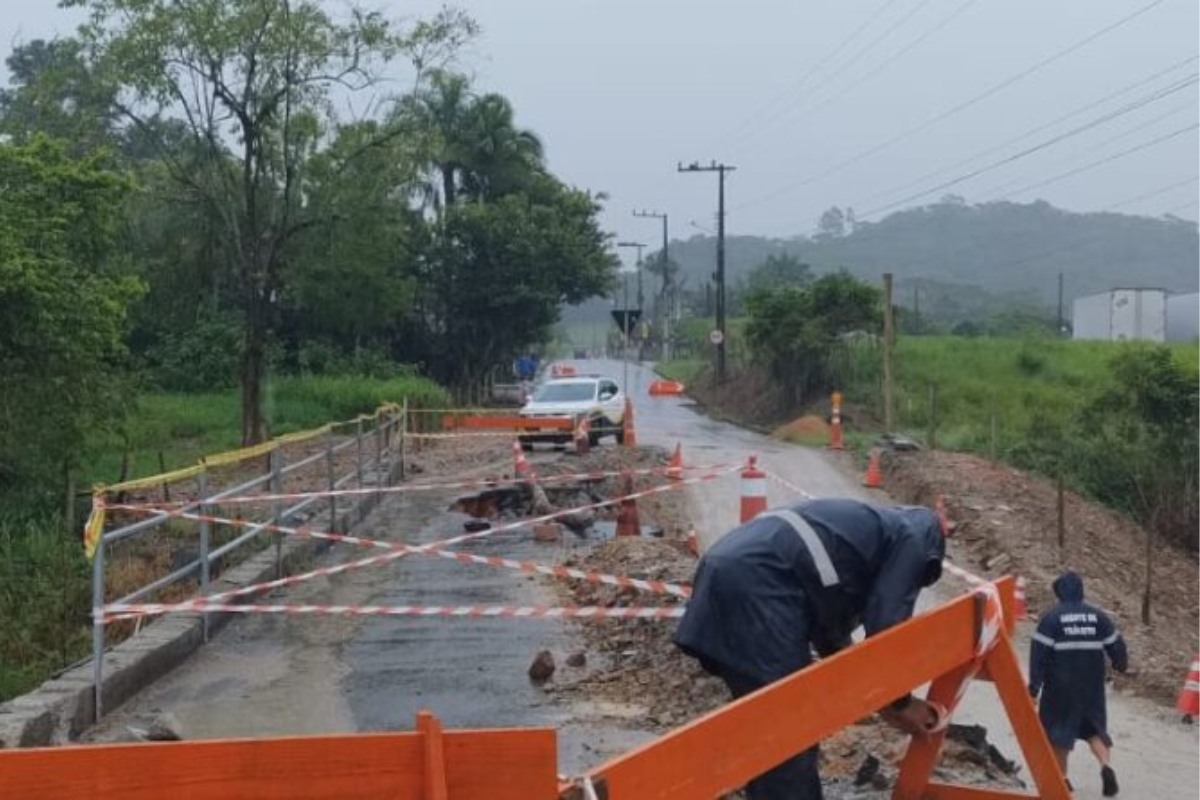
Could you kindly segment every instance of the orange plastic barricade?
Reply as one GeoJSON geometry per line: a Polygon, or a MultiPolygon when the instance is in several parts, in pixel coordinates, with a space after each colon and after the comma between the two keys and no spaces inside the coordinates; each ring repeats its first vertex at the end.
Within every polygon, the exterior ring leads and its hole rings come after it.
{"type": "Polygon", "coordinates": [[[523,417],[515,415],[479,415],[457,416],[448,414],[443,417],[442,424],[444,430],[505,430],[524,431],[555,430],[572,431],[576,425],[573,417],[523,417]]]}
{"type": "MultiPolygon", "coordinates": [[[[976,665],[976,645],[981,635],[984,603],[981,594],[972,594],[933,610],[722,708],[595,769],[563,791],[563,800],[581,800],[591,793],[614,800],[677,800],[719,797],[837,731],[870,714],[923,683],[932,681],[931,700],[951,701],[976,665]]],[[[938,784],[931,781],[932,769],[941,748],[943,734],[914,738],[901,770],[893,799],[997,800],[1012,797],[1035,797],[1047,800],[1069,800],[1067,789],[1021,676],[1008,631],[1003,630],[982,663],[988,677],[995,682],[1039,793],[1015,795],[1003,791],[938,784]]],[[[1005,579],[1000,586],[1007,618],[1010,626],[1012,579],[1005,579]]]]}
{"type": "Polygon", "coordinates": [[[426,713],[418,714],[417,732],[286,738],[131,744],[15,750],[0,753],[0,794],[7,800],[46,800],[50,798],[88,798],[92,800],[157,800],[173,796],[196,800],[328,800],[333,797],[370,800],[550,800],[557,791],[555,732],[551,729],[442,731],[438,721],[426,713]]]}
{"type": "Polygon", "coordinates": [[[683,394],[685,385],[680,382],[671,380],[656,380],[649,386],[649,396],[677,396],[683,394]]]}

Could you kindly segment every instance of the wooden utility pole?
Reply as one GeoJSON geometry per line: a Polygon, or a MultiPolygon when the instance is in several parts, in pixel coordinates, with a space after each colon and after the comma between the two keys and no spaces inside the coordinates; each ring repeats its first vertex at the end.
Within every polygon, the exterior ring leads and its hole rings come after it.
{"type": "Polygon", "coordinates": [[[894,339],[893,292],[893,275],[886,272],[883,276],[884,286],[884,338],[883,376],[884,410],[884,425],[886,434],[891,434],[894,429],[893,355],[894,339]]]}
{"type": "Polygon", "coordinates": [[[716,282],[716,330],[721,334],[717,343],[716,380],[718,384],[724,383],[726,376],[726,350],[727,346],[725,270],[725,173],[735,171],[736,167],[713,161],[707,167],[695,162],[685,167],[682,163],[677,165],[677,172],[717,172],[719,177],[716,282]]]}

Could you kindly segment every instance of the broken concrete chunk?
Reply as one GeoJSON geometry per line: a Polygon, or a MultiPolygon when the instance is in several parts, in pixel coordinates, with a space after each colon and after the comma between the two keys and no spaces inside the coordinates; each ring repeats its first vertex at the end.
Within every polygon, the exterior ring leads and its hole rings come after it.
{"type": "Polygon", "coordinates": [[[577,651],[579,652],[572,653],[566,660],[567,665],[571,667],[582,667],[586,665],[586,654],[582,651],[577,651]]]}
{"type": "Polygon", "coordinates": [[[556,669],[556,664],[552,653],[548,650],[544,650],[539,652],[529,667],[528,674],[531,680],[537,683],[542,683],[550,679],[556,669]]]}

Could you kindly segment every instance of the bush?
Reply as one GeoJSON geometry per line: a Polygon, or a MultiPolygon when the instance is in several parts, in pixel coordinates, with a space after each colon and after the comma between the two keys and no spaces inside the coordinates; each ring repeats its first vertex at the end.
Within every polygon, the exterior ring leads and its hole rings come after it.
{"type": "Polygon", "coordinates": [[[237,385],[242,346],[242,338],[237,320],[230,315],[205,317],[193,326],[169,333],[146,353],[151,384],[169,391],[199,392],[231,388],[237,385]]]}
{"type": "Polygon", "coordinates": [[[52,671],[66,666],[86,654],[89,642],[90,572],[79,541],[67,532],[60,518],[48,517],[0,521],[0,690],[0,702],[36,687],[52,671]]]}

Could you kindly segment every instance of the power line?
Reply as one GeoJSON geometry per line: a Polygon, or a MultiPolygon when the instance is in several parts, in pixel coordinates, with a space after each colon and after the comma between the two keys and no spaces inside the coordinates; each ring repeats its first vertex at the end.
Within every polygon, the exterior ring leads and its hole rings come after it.
{"type": "Polygon", "coordinates": [[[1164,215],[1171,214],[1175,212],[1200,205],[1200,200],[1194,199],[1172,207],[1163,212],[1164,215]]]}
{"type": "Polygon", "coordinates": [[[772,111],[792,93],[800,90],[807,81],[834,58],[875,21],[888,11],[899,0],[886,0],[882,5],[830,51],[820,59],[796,81],[777,94],[763,106],[742,120],[734,134],[726,137],[720,144],[727,144],[730,139],[736,139],[740,133],[757,118],[772,111]]]}
{"type": "Polygon", "coordinates": [[[879,144],[835,164],[807,178],[787,184],[764,195],[734,207],[735,211],[760,204],[784,195],[841,171],[938,123],[975,105],[1084,47],[1111,32],[1131,22],[1162,4],[1166,0],[1153,0],[1146,5],[1089,35],[1067,47],[1043,59],[968,99],[940,113],[920,124],[904,131],[879,144]]]}
{"type": "Polygon", "coordinates": [[[967,0],[963,4],[879,64],[856,80],[844,86],[824,101],[801,112],[810,115],[822,110],[842,99],[854,90],[915,48],[927,39],[942,29],[976,3],[979,0],[967,0]]]}
{"type": "Polygon", "coordinates": [[[1045,187],[1127,156],[1166,142],[1200,127],[1200,123],[1194,123],[1133,147],[1090,163],[1007,193],[1003,197],[1007,198],[1045,187]]]}
{"type": "MultiPolygon", "coordinates": [[[[1183,105],[1175,107],[1169,111],[1144,122],[1135,125],[1081,150],[1076,154],[1081,155],[1104,150],[1108,146],[1153,126],[1164,120],[1176,115],[1181,111],[1190,109],[1194,102],[1190,101],[1183,105]]],[[[1018,185],[1029,180],[1032,176],[1027,172],[1000,184],[990,187],[980,193],[984,196],[996,196],[1013,186],[1018,185]]],[[[1192,85],[1196,83],[1195,77],[1186,85],[1192,85]]]]}
{"type": "Polygon", "coordinates": [[[1196,182],[1200,179],[1200,175],[1198,175],[1139,195],[1108,206],[1104,210],[1109,211],[1159,196],[1173,190],[1196,182]]]}
{"type": "Polygon", "coordinates": [[[940,176],[1018,143],[1059,124],[1082,114],[1145,85],[1184,66],[1200,60],[1200,56],[1194,55],[1174,63],[1139,80],[1009,139],[973,153],[948,165],[923,174],[906,182],[866,197],[857,205],[864,205],[880,198],[900,193],[931,179],[940,176]]]}
{"type": "MultiPolygon", "coordinates": [[[[1091,130],[1196,84],[1200,76],[1192,75],[1174,85],[1138,99],[1076,127],[1010,155],[992,162],[934,186],[861,213],[860,217],[869,217],[909,203],[915,200],[950,188],[980,175],[1030,156],[1066,140],[1091,130]]],[[[1159,117],[1138,127],[1144,128],[1163,119],[1159,117]]],[[[1121,135],[1129,135],[1130,130],[1121,135]]]]}

